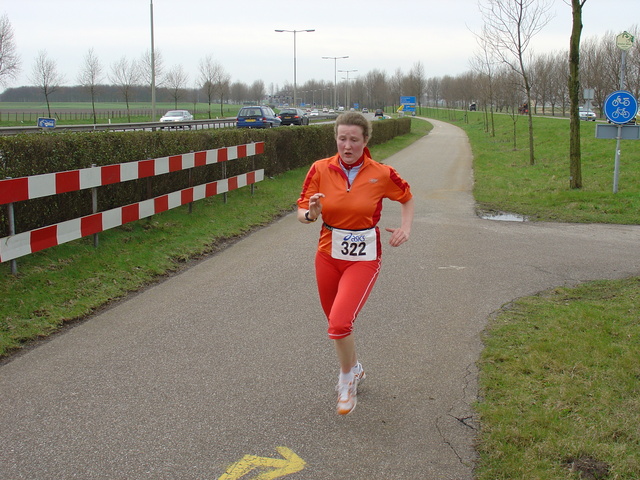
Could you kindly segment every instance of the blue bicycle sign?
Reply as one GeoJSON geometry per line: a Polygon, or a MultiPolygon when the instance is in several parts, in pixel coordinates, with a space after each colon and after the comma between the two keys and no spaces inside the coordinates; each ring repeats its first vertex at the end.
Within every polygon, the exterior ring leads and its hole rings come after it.
{"type": "Polygon", "coordinates": [[[604,106],[604,112],[609,121],[616,124],[625,124],[636,116],[638,109],[638,105],[637,101],[633,95],[626,91],[615,91],[606,100],[604,106]]]}
{"type": "Polygon", "coordinates": [[[630,106],[631,102],[631,100],[627,97],[623,97],[619,95],[613,99],[611,103],[612,103],[612,106],[616,107],[620,105],[626,107],[630,106]]]}

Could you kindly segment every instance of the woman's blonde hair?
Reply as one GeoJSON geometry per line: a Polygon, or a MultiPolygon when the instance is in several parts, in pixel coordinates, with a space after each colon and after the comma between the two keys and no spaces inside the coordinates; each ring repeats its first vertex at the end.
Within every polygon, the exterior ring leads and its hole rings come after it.
{"type": "Polygon", "coordinates": [[[334,133],[337,138],[337,134],[338,128],[341,125],[360,126],[362,129],[364,138],[368,141],[371,137],[372,131],[372,127],[370,121],[365,118],[361,113],[357,112],[348,112],[341,114],[337,117],[334,128],[334,133]]]}

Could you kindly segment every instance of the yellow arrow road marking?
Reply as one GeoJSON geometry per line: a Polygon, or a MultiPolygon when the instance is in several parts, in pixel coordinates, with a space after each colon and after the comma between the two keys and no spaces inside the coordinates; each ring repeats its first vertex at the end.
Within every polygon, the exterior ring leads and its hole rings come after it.
{"type": "Polygon", "coordinates": [[[291,450],[285,447],[276,447],[276,449],[283,459],[266,457],[260,457],[253,455],[245,455],[242,459],[228,467],[226,472],[217,480],[237,480],[255,469],[259,469],[274,468],[275,470],[266,471],[258,476],[254,477],[254,480],[271,480],[301,471],[307,463],[291,450]]]}

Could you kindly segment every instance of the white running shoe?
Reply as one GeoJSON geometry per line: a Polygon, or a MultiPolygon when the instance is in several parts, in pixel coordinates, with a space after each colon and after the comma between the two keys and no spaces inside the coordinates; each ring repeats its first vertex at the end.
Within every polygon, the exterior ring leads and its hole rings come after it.
{"type": "Polygon", "coordinates": [[[357,401],[357,382],[354,378],[354,382],[342,383],[338,383],[336,390],[338,391],[337,414],[344,415],[351,413],[355,409],[357,401]]]}
{"type": "Polygon", "coordinates": [[[365,371],[359,361],[352,370],[354,374],[354,378],[353,382],[345,383],[339,383],[336,387],[338,393],[337,414],[344,415],[351,413],[355,409],[357,402],[357,390],[358,386],[366,377],[365,371]]]}
{"type": "Polygon", "coordinates": [[[366,376],[365,372],[360,362],[358,362],[354,368],[352,370],[354,373],[356,385],[356,387],[365,380],[366,376]]]}

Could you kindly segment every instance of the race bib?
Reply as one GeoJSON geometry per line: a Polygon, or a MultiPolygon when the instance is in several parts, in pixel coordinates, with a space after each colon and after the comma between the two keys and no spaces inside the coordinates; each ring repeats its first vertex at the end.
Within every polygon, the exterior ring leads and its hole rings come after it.
{"type": "Polygon", "coordinates": [[[333,228],[332,233],[332,257],[338,259],[350,261],[369,261],[377,259],[377,237],[375,228],[364,230],[352,231],[333,228]]]}

